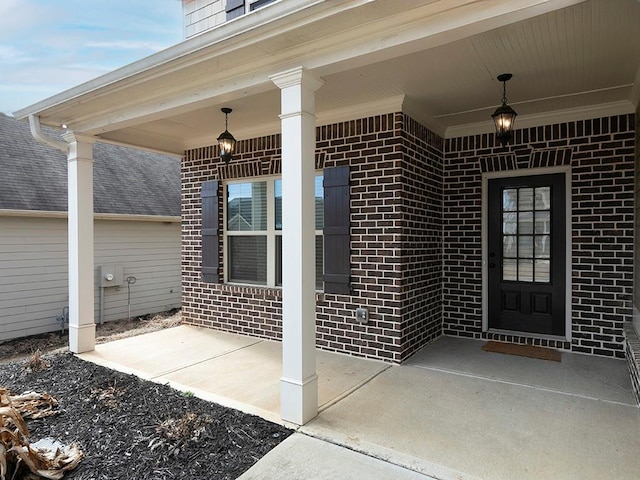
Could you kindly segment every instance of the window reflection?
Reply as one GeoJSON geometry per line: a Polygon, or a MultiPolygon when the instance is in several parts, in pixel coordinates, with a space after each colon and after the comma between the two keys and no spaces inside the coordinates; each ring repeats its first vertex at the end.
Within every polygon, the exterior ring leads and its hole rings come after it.
{"type": "Polygon", "coordinates": [[[506,281],[535,282],[551,282],[551,221],[552,217],[551,206],[552,191],[550,186],[534,187],[504,188],[502,193],[502,278],[506,281]]]}

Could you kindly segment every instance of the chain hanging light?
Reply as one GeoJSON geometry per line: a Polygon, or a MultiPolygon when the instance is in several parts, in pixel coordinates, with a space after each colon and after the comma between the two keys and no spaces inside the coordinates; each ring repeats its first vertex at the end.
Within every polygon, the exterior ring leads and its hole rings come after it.
{"type": "Polygon", "coordinates": [[[227,164],[232,160],[236,145],[236,141],[232,134],[228,130],[228,114],[232,112],[232,108],[225,107],[220,109],[225,115],[225,131],[219,135],[217,139],[220,149],[220,155],[225,164],[227,164]]]}
{"type": "Polygon", "coordinates": [[[503,90],[502,105],[496,109],[494,113],[491,115],[494,121],[496,130],[496,137],[500,144],[504,146],[509,142],[512,137],[512,133],[515,120],[517,113],[507,104],[506,91],[506,82],[512,78],[512,74],[508,73],[503,73],[496,78],[503,83],[503,90]]]}

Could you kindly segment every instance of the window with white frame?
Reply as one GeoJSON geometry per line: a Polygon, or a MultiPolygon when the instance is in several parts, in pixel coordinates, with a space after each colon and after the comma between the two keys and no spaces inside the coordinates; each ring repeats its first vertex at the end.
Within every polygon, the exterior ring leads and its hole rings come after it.
{"type": "Polygon", "coordinates": [[[226,0],[226,4],[224,8],[226,13],[226,20],[228,21],[252,11],[256,10],[276,1],[274,0],[226,0]]]}
{"type": "MultiPolygon", "coordinates": [[[[226,193],[224,243],[225,247],[225,280],[230,283],[261,285],[275,287],[282,285],[282,180],[274,177],[252,181],[244,180],[225,184],[226,193]]],[[[323,213],[324,207],[323,176],[318,174],[315,178],[315,222],[316,262],[316,289],[323,290],[323,213]]]]}

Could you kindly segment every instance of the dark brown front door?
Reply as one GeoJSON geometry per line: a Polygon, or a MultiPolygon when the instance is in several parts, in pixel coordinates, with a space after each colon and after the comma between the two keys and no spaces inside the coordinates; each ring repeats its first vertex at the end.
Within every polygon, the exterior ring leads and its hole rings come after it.
{"type": "Polygon", "coordinates": [[[561,336],[565,334],[566,257],[565,253],[566,231],[566,198],[565,173],[490,179],[488,185],[488,322],[489,329],[496,329],[561,336]]]}

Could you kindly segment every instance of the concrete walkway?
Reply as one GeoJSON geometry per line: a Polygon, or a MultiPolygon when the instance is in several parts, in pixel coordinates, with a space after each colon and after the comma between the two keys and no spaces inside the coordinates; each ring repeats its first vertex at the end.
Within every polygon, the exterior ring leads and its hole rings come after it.
{"type": "MultiPolygon", "coordinates": [[[[318,361],[320,414],[242,475],[242,479],[379,479],[567,479],[640,478],[640,410],[635,406],[624,361],[562,353],[562,363],[485,352],[480,349],[484,342],[442,337],[400,366],[318,351],[318,361]]],[[[198,396],[282,423],[278,416],[281,351],[278,343],[186,326],[96,346],[96,352],[80,355],[84,359],[193,392],[198,396]]]]}

